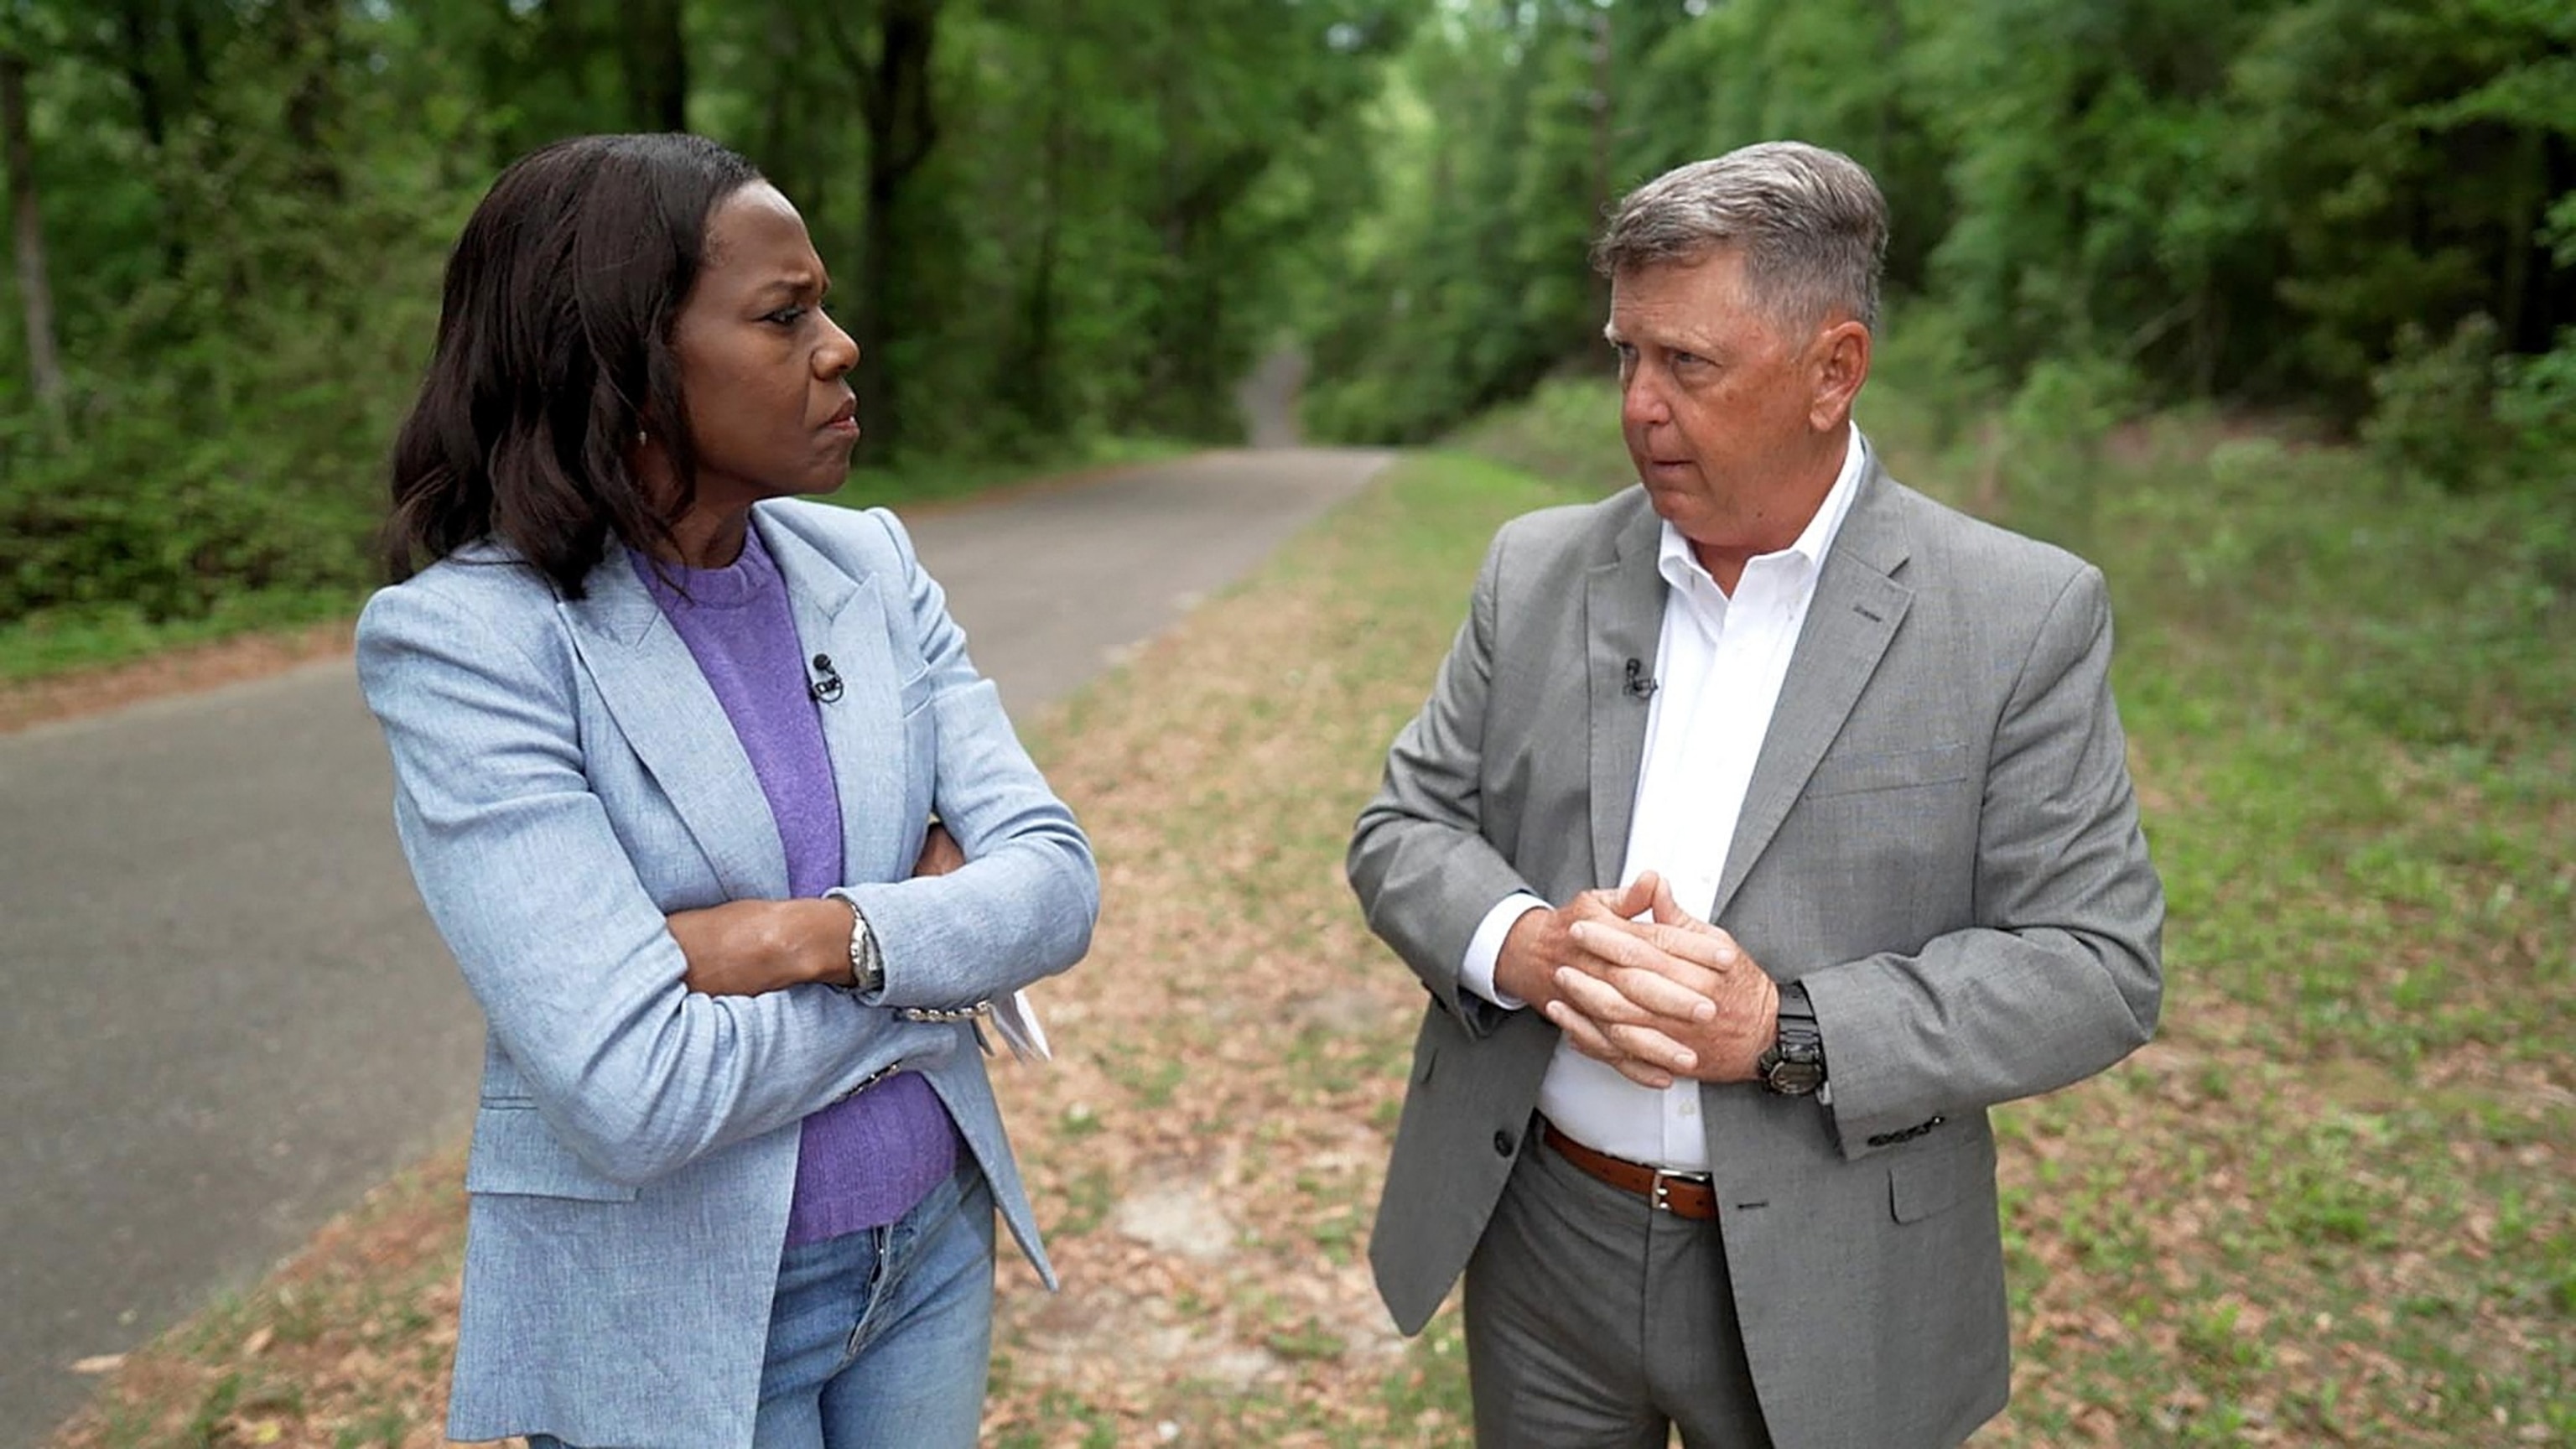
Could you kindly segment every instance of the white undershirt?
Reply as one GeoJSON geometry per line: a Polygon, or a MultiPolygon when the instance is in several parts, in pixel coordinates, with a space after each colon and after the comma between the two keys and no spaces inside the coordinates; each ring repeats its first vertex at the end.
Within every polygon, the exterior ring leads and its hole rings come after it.
{"type": "MultiPolygon", "coordinates": [[[[1865,464],[1865,446],[1854,426],[1837,479],[1798,539],[1787,549],[1749,559],[1731,598],[1720,589],[1670,522],[1663,524],[1657,567],[1667,586],[1645,741],[1621,884],[1650,869],[1669,879],[1679,905],[1704,918],[1713,905],[1747,789],[1826,556],[1855,495],[1865,464]]],[[[1659,1090],[1641,1087],[1560,1040],[1540,1089],[1539,1110],[1576,1140],[1616,1156],[1681,1171],[1705,1171],[1709,1164],[1696,1080],[1659,1090]]],[[[1462,965],[1463,985],[1507,1009],[1524,1005],[1498,993],[1492,975],[1504,938],[1523,913],[1547,904],[1526,892],[1497,903],[1472,938],[1462,965]]]]}

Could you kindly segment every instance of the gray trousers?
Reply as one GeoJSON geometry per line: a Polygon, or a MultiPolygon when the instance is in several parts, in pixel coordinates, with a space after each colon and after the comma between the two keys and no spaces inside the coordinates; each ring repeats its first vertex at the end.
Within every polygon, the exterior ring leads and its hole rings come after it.
{"type": "Polygon", "coordinates": [[[1771,1449],[1743,1346],[1717,1222],[1690,1221],[1653,1209],[1646,1200],[1592,1178],[1545,1145],[1533,1130],[1465,1274],[1465,1326],[1478,1449],[1665,1449],[1675,1427],[1687,1449],[1771,1449]]]}

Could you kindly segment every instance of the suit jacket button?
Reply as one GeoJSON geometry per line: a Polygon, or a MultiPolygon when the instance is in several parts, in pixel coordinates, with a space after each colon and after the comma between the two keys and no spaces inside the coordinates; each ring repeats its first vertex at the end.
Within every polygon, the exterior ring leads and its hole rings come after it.
{"type": "Polygon", "coordinates": [[[1515,1145],[1513,1137],[1509,1132],[1498,1130],[1493,1137],[1493,1146],[1498,1155],[1509,1158],[1513,1153],[1515,1145]]]}

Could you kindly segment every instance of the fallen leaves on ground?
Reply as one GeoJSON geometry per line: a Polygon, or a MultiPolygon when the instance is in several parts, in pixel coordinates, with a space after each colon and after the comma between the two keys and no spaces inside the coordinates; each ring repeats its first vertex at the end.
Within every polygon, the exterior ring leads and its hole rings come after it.
{"type": "MultiPolygon", "coordinates": [[[[1015,1259],[1003,1264],[987,1442],[1001,1446],[1465,1445],[1469,1438],[1453,1314],[1411,1345],[1396,1337],[1371,1288],[1364,1251],[1423,991],[1364,930],[1339,874],[1344,836],[1390,738],[1425,690],[1485,536],[1503,516],[1567,495],[1427,461],[1335,516],[1247,587],[1218,599],[1031,730],[1039,755],[1097,844],[1106,906],[1090,959],[1035,992],[1059,1054],[1047,1067],[997,1066],[997,1087],[1065,1290],[1049,1296],[1015,1259]]],[[[2211,983],[2182,923],[2162,1039],[2103,1079],[1999,1113],[2005,1225],[2017,1340],[2016,1404],[1979,1445],[2567,1443],[2576,1433],[2576,1193],[2566,1061],[2472,1039],[2410,1073],[2306,1039],[2211,983]]],[[[454,1325],[463,1202],[452,1155],[389,1185],[241,1303],[220,1306],[106,1370],[106,1391],[54,1449],[173,1445],[436,1446],[454,1325]]],[[[2565,942],[2555,937],[2510,951],[2511,974],[2477,989],[2564,994],[2565,942]]],[[[2183,812],[2218,792],[2144,750],[2144,793],[2183,812]]]]}

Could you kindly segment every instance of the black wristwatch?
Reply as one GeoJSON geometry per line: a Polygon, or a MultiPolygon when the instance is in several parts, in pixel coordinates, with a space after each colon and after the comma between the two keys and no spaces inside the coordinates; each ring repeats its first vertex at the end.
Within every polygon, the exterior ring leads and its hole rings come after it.
{"type": "Polygon", "coordinates": [[[1789,983],[1780,987],[1776,1040],[1757,1060],[1756,1069],[1763,1087],[1777,1095],[1804,1096],[1818,1092],[1826,1080],[1826,1067],[1820,1031],[1807,990],[1801,984],[1789,983]]]}

